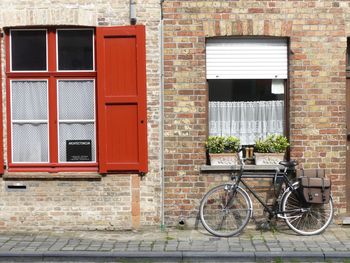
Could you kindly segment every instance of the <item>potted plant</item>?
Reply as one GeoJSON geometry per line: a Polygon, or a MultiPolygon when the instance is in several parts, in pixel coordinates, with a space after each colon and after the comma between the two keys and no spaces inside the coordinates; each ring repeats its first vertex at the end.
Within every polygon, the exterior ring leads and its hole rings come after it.
{"type": "Polygon", "coordinates": [[[238,152],[240,144],[239,138],[232,136],[224,137],[226,136],[209,136],[207,140],[205,145],[207,150],[209,154],[211,165],[237,165],[239,159],[238,152]]]}
{"type": "Polygon", "coordinates": [[[285,136],[273,134],[274,135],[270,135],[263,139],[259,139],[255,141],[254,151],[255,159],[255,163],[258,165],[273,165],[277,164],[284,159],[285,152],[289,145],[288,140],[285,136]]]}

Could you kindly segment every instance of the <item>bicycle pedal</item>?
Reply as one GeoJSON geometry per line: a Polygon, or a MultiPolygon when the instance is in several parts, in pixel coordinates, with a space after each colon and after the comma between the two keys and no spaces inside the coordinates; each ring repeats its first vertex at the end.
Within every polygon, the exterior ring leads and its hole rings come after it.
{"type": "MultiPolygon", "coordinates": [[[[267,204],[267,207],[272,210],[274,209],[274,204],[267,204]]],[[[263,210],[264,212],[268,212],[268,211],[265,207],[263,210]]]]}
{"type": "Polygon", "coordinates": [[[269,231],[272,229],[271,222],[265,221],[263,222],[261,222],[257,224],[256,229],[256,230],[269,231]]]}

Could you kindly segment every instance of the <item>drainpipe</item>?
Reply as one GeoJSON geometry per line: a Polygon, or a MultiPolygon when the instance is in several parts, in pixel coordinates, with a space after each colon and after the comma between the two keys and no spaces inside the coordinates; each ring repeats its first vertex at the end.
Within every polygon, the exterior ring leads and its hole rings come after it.
{"type": "Polygon", "coordinates": [[[130,23],[131,25],[135,25],[137,21],[136,16],[136,0],[130,0],[130,23]]]}
{"type": "Polygon", "coordinates": [[[165,191],[164,186],[164,57],[164,49],[163,26],[163,4],[164,0],[160,0],[160,31],[159,29],[160,35],[160,95],[159,100],[160,110],[159,117],[160,115],[159,132],[160,136],[159,140],[160,148],[159,163],[160,165],[159,170],[160,168],[161,192],[161,223],[160,227],[162,231],[165,230],[164,207],[165,199],[164,195],[165,191]]]}

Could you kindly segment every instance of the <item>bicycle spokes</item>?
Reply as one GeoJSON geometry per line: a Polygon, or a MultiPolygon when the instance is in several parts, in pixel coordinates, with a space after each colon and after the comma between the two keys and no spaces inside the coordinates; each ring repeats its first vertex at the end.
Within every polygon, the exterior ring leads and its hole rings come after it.
{"type": "Polygon", "coordinates": [[[205,228],[210,232],[218,236],[231,236],[239,232],[248,222],[251,211],[249,197],[241,190],[236,187],[234,188],[230,185],[222,185],[211,190],[202,200],[200,210],[201,220],[205,228]]]}
{"type": "Polygon", "coordinates": [[[333,216],[333,203],[331,198],[328,204],[311,204],[305,202],[299,198],[297,190],[289,190],[282,201],[282,209],[283,217],[290,228],[296,232],[303,235],[310,235],[317,234],[323,231],[329,224],[333,216]]]}

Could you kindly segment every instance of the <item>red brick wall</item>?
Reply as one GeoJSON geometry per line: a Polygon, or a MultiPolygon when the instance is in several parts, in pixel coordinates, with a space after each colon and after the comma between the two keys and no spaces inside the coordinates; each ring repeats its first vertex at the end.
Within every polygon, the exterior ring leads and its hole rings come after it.
{"type": "Polygon", "coordinates": [[[242,1],[164,1],[164,16],[165,112],[165,215],[168,223],[176,223],[179,218],[192,218],[196,216],[200,199],[206,190],[208,176],[199,172],[200,166],[205,164],[204,142],[207,135],[207,89],[205,73],[205,37],[234,36],[265,36],[288,37],[290,41],[289,67],[290,71],[290,127],[291,157],[297,159],[304,168],[324,167],[333,181],[333,192],[338,213],[345,213],[346,127],[345,95],[346,87],[345,71],[346,67],[346,27],[350,22],[348,15],[350,9],[348,1],[261,1],[246,0],[242,1]]]}

